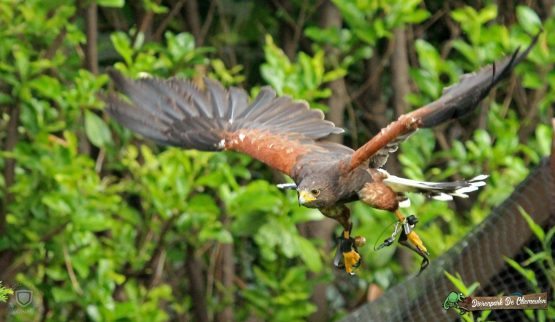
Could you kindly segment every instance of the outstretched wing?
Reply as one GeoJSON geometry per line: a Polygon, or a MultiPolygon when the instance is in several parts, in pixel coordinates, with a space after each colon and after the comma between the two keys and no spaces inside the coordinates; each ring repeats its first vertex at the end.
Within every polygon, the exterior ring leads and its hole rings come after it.
{"type": "Polygon", "coordinates": [[[153,78],[144,78],[137,80],[128,79],[112,69],[109,73],[117,88],[127,96],[128,101],[111,92],[108,98],[108,113],[126,127],[160,144],[207,151],[232,150],[243,152],[289,175],[293,167],[299,158],[310,153],[326,152],[326,146],[315,141],[330,134],[344,132],[341,128],[335,127],[333,123],[324,120],[324,114],[318,110],[311,110],[306,102],[293,100],[289,97],[276,97],[275,91],[268,87],[263,88],[255,99],[249,105],[247,93],[243,89],[232,87],[226,90],[216,81],[205,78],[205,90],[201,90],[189,81],[175,78],[164,80],[153,78]]]}
{"type": "Polygon", "coordinates": [[[512,55],[499,62],[471,74],[462,75],[460,82],[445,89],[442,96],[437,100],[410,113],[400,116],[397,121],[392,122],[353,154],[349,164],[349,171],[354,169],[369,159],[371,166],[380,167],[386,162],[389,153],[396,151],[398,144],[418,128],[429,128],[452,119],[461,117],[471,112],[478,104],[500,80],[507,76],[516,65],[526,57],[539,38],[537,34],[528,48],[522,52],[517,49],[512,55]]]}

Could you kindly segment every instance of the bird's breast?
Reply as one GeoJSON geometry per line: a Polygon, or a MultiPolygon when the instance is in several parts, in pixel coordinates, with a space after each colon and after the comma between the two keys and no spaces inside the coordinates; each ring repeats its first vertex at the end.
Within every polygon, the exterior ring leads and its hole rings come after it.
{"type": "Polygon", "coordinates": [[[355,201],[359,199],[358,193],[367,183],[371,183],[374,181],[370,172],[369,172],[367,167],[360,167],[355,169],[349,173],[345,175],[340,176],[338,180],[338,194],[342,202],[348,202],[355,201]]]}

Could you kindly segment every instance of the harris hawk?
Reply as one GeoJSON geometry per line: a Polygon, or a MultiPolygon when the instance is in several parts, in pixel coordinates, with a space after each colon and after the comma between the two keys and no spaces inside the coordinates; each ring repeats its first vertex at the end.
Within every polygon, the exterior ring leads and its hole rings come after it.
{"type": "Polygon", "coordinates": [[[334,264],[351,274],[361,261],[357,248],[365,242],[363,237],[351,237],[350,209],[344,204],[357,200],[375,208],[391,211],[398,218],[395,233],[385,244],[391,244],[396,233],[400,232],[399,242],[422,256],[421,270],[428,264],[428,251],[413,229],[416,221],[414,216],[405,217],[398,208],[407,202],[405,192],[418,192],[439,200],[450,200],[454,197],[468,198],[467,193],[476,190],[485,184],[483,175],[466,181],[446,182],[425,182],[406,179],[391,175],[382,169],[390,154],[397,150],[398,144],[419,128],[429,128],[470,113],[498,82],[509,74],[516,64],[525,58],[537,40],[537,35],[525,51],[516,50],[512,55],[477,72],[463,75],[458,83],[445,89],[441,97],[432,103],[401,116],[356,150],[343,145],[322,141],[327,135],[342,133],[343,129],[324,119],[324,114],[319,110],[310,109],[306,102],[294,100],[286,96],[278,97],[271,87],[263,87],[251,102],[245,89],[235,87],[225,88],[216,81],[206,78],[202,89],[190,81],[178,78],[160,79],[149,77],[133,80],[125,77],[115,70],[110,70],[109,74],[116,87],[126,98],[112,91],[106,99],[108,113],[122,125],[143,136],[160,144],[205,151],[233,150],[245,153],[291,177],[295,183],[287,186],[297,190],[299,203],[304,206],[319,209],[322,214],[339,222],[343,227],[334,264]]]}

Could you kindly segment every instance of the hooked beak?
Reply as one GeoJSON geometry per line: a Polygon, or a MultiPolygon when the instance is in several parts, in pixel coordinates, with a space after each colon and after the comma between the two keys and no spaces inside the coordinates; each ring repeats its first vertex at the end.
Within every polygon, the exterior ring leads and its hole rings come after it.
{"type": "Polygon", "coordinates": [[[300,204],[303,205],[310,203],[316,200],[312,193],[309,192],[304,190],[300,190],[302,191],[299,191],[299,197],[298,199],[300,204]]]}

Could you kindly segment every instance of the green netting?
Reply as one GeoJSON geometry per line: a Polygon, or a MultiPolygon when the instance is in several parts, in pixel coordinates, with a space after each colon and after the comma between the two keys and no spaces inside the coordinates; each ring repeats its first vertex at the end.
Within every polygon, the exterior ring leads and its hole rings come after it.
{"type": "MultiPolygon", "coordinates": [[[[343,321],[453,321],[461,319],[454,310],[446,311],[441,307],[449,291],[458,291],[443,273],[446,271],[452,274],[459,273],[467,286],[477,281],[481,286],[474,295],[479,296],[493,296],[501,294],[528,293],[533,291],[525,278],[506,263],[504,256],[521,261],[528,258],[524,247],[537,251],[541,250],[541,245],[535,238],[519,211],[519,206],[529,213],[535,222],[546,228],[551,227],[555,224],[555,184],[548,160],[544,160],[540,167],[533,171],[526,180],[517,187],[511,196],[492,212],[490,216],[474,229],[461,241],[444,255],[432,261],[430,267],[419,276],[414,276],[389,290],[378,299],[361,307],[346,317],[343,321]]],[[[502,321],[524,321],[524,316],[521,310],[499,310],[491,313],[487,320],[502,321]]],[[[537,267],[533,267],[537,275],[540,290],[548,291],[548,283],[544,273],[537,267]]],[[[481,313],[475,312],[476,317],[481,313]]]]}

